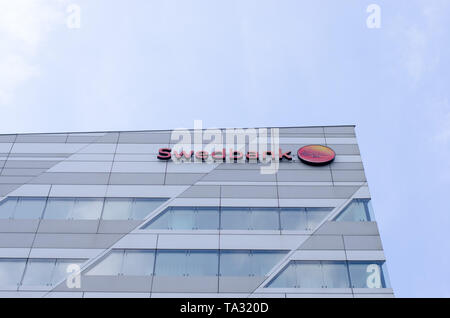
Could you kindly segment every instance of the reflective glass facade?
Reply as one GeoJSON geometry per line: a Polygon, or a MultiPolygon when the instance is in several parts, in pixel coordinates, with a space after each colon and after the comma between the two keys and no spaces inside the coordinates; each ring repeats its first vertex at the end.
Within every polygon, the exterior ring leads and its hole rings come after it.
{"type": "MultiPolygon", "coordinates": [[[[393,297],[380,236],[353,126],[319,126],[206,131],[179,149],[179,131],[152,131],[0,135],[0,297],[176,297],[393,297]],[[320,145],[335,157],[321,165],[311,165],[297,157],[298,150],[308,145],[320,145]],[[212,139],[219,145],[210,146],[212,139]]],[[[315,147],[306,147],[310,158],[322,161],[315,147]]]]}

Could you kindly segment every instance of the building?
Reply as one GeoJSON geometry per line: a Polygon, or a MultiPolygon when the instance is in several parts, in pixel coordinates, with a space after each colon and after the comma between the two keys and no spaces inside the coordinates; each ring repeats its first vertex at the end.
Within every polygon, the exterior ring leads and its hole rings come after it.
{"type": "Polygon", "coordinates": [[[385,264],[385,259],[353,126],[329,126],[325,127],[295,127],[267,129],[113,132],[0,135],[0,297],[330,297],[393,297],[385,264]],[[213,148],[209,145],[213,135],[217,144],[213,148]]]}

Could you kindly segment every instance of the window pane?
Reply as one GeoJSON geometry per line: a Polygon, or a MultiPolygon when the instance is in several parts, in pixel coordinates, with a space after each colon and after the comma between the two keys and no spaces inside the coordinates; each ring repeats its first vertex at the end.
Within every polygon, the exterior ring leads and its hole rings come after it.
{"type": "Polygon", "coordinates": [[[252,272],[251,259],[251,255],[250,251],[221,251],[220,256],[220,276],[250,276],[252,272]]]}
{"type": "Polygon", "coordinates": [[[167,208],[143,227],[143,229],[170,229],[169,225],[171,222],[172,215],[171,210],[171,208],[167,208]]]}
{"type": "Polygon", "coordinates": [[[321,265],[319,261],[307,261],[303,262],[297,262],[297,280],[300,288],[323,288],[324,285],[321,265]]]}
{"type": "Polygon", "coordinates": [[[187,270],[186,274],[190,276],[218,276],[218,255],[217,251],[190,251],[187,256],[187,270]]]}
{"type": "Polygon", "coordinates": [[[154,251],[148,250],[129,250],[125,251],[125,256],[123,264],[123,269],[122,273],[125,275],[145,276],[149,276],[153,275],[154,257],[155,254],[154,251]]]}
{"type": "Polygon", "coordinates": [[[338,216],[335,221],[363,222],[370,221],[370,212],[367,207],[367,200],[363,199],[355,199],[351,201],[351,202],[338,216]]]}
{"type": "Polygon", "coordinates": [[[321,222],[326,218],[332,209],[330,208],[308,208],[306,209],[307,213],[308,225],[307,227],[310,231],[315,229],[319,224],[321,222]]]}
{"type": "Polygon", "coordinates": [[[72,213],[73,207],[74,207],[75,199],[73,198],[48,198],[47,204],[44,215],[44,219],[68,219],[72,213]]]}
{"type": "Polygon", "coordinates": [[[128,220],[131,215],[131,211],[132,199],[120,198],[105,198],[105,204],[102,219],[107,220],[128,220]]]}
{"type": "Polygon", "coordinates": [[[27,286],[42,286],[49,285],[52,281],[52,272],[55,267],[56,259],[29,259],[26,267],[25,274],[23,280],[22,285],[27,286]]]}
{"type": "Polygon", "coordinates": [[[170,213],[171,213],[169,228],[175,230],[190,230],[194,229],[195,208],[191,207],[173,207],[170,213]]]}
{"type": "Polygon", "coordinates": [[[28,198],[22,197],[18,199],[16,208],[14,214],[14,219],[38,219],[42,217],[42,213],[46,202],[46,198],[28,198]]]}
{"type": "Polygon", "coordinates": [[[55,285],[61,282],[65,278],[74,273],[72,270],[70,273],[68,272],[69,266],[73,265],[72,264],[80,266],[80,268],[84,261],[85,260],[75,259],[57,259],[55,268],[53,272],[51,284],[55,285]]]}
{"type": "Polygon", "coordinates": [[[347,270],[347,266],[345,262],[322,262],[322,266],[324,279],[324,286],[327,288],[349,288],[349,279],[347,270]]]}
{"type": "Polygon", "coordinates": [[[136,200],[135,198],[132,208],[131,218],[135,220],[139,220],[144,219],[152,212],[166,201],[168,200],[164,199],[143,199],[137,198],[136,200]]]}
{"type": "Polygon", "coordinates": [[[25,268],[26,261],[22,259],[2,259],[0,262],[0,285],[2,289],[12,289],[17,288],[18,284],[19,284],[22,277],[23,272],[25,268]]]}
{"type": "Polygon", "coordinates": [[[281,222],[281,230],[292,230],[303,231],[307,229],[307,223],[306,210],[303,208],[296,208],[290,209],[286,208],[281,210],[280,214],[281,222]]]}
{"type": "Polygon", "coordinates": [[[103,199],[91,198],[80,198],[75,201],[75,204],[73,210],[72,218],[76,220],[95,220],[99,219],[101,214],[103,203],[103,199]]]}
{"type": "Polygon", "coordinates": [[[187,251],[183,250],[171,251],[160,250],[162,251],[157,251],[156,263],[155,270],[155,275],[160,276],[182,276],[186,274],[187,251]]]}
{"type": "Polygon", "coordinates": [[[197,207],[196,218],[195,226],[197,229],[204,230],[217,230],[219,227],[219,212],[218,208],[200,207],[198,209],[197,207]]]}
{"type": "Polygon", "coordinates": [[[113,251],[105,258],[87,273],[87,275],[113,275],[111,276],[117,275],[121,273],[123,260],[124,250],[119,250],[117,251],[113,251]]]}
{"type": "Polygon", "coordinates": [[[1,219],[5,219],[12,218],[15,207],[17,203],[17,198],[8,198],[0,202],[0,217],[1,219]]]}
{"type": "Polygon", "coordinates": [[[251,259],[252,270],[251,274],[255,276],[263,276],[267,275],[270,270],[274,267],[276,263],[278,263],[285,254],[284,252],[266,251],[253,251],[251,259]]]}
{"type": "Polygon", "coordinates": [[[353,288],[385,288],[386,285],[384,281],[383,274],[380,262],[349,262],[349,270],[350,274],[351,284],[353,288]]]}
{"type": "Polygon", "coordinates": [[[279,230],[279,217],[277,208],[251,208],[252,230],[279,230]]]}
{"type": "Polygon", "coordinates": [[[290,262],[288,266],[270,283],[268,287],[277,288],[293,288],[297,287],[297,282],[296,267],[295,263],[291,262],[290,262]]]}
{"type": "Polygon", "coordinates": [[[251,228],[251,218],[250,209],[246,208],[221,208],[221,228],[225,230],[247,230],[251,228]]]}

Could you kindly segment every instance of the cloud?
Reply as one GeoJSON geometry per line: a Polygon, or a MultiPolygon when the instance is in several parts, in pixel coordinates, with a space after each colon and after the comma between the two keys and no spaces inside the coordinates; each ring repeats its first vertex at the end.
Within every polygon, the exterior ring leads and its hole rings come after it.
{"type": "MultiPolygon", "coordinates": [[[[394,26],[394,35],[401,48],[401,64],[415,85],[422,80],[426,74],[435,70],[438,66],[440,62],[440,58],[439,49],[441,45],[442,35],[446,30],[448,24],[446,14],[449,3],[447,0],[442,1],[440,0],[431,1],[427,0],[419,0],[417,3],[417,9],[418,16],[413,19],[404,19],[404,13],[400,11],[394,26]]],[[[414,12],[414,5],[411,10],[414,12]]]]}
{"type": "Polygon", "coordinates": [[[0,2],[0,106],[10,105],[13,101],[15,91],[25,82],[39,75],[39,64],[35,60],[36,55],[38,54],[41,43],[56,26],[63,26],[65,7],[67,0],[5,0],[0,2]]]}

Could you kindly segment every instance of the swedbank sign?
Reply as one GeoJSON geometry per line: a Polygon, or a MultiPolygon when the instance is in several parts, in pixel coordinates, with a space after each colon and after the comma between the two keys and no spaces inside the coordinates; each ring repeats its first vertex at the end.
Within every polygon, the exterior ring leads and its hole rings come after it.
{"type": "MultiPolygon", "coordinates": [[[[335,152],[330,148],[326,146],[318,144],[304,146],[299,149],[282,149],[279,144],[284,140],[280,137],[278,128],[236,129],[201,129],[201,123],[195,121],[193,130],[178,129],[171,132],[171,146],[158,149],[157,159],[166,161],[170,160],[176,163],[190,162],[197,163],[209,163],[214,164],[226,162],[231,163],[262,163],[261,168],[261,173],[275,173],[278,169],[278,164],[283,161],[292,161],[293,157],[292,152],[296,153],[302,163],[312,165],[325,165],[331,163],[335,157],[335,152]]],[[[298,142],[301,143],[301,137],[298,142]]]]}
{"type": "MultiPolygon", "coordinates": [[[[209,152],[205,150],[199,150],[195,152],[193,150],[187,151],[183,150],[177,151],[170,148],[160,148],[157,158],[161,160],[171,160],[173,157],[182,162],[190,161],[205,162],[210,158],[215,162],[235,162],[245,160],[251,162],[270,162],[275,160],[278,158],[279,161],[285,160],[290,161],[292,160],[291,151],[284,152],[280,147],[278,151],[267,150],[260,153],[256,151],[247,151],[244,156],[244,152],[230,148],[228,152],[225,147],[222,150],[209,152]]],[[[298,157],[303,163],[316,166],[329,164],[335,159],[335,152],[329,147],[321,145],[308,145],[299,149],[297,152],[298,157]]]]}

